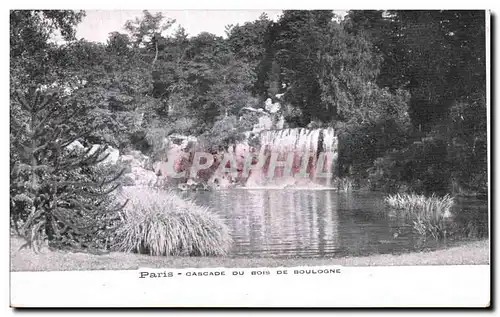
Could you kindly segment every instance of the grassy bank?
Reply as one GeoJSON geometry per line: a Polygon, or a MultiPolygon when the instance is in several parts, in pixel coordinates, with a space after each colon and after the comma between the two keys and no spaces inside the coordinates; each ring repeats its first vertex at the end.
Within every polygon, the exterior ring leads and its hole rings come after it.
{"type": "Polygon", "coordinates": [[[44,271],[67,270],[117,270],[136,269],[140,267],[169,268],[208,267],[266,267],[289,266],[316,266],[329,265],[362,266],[448,265],[462,265],[489,264],[489,240],[472,242],[456,247],[436,251],[395,255],[390,254],[361,257],[354,257],[323,259],[288,259],[254,258],[204,257],[183,257],[177,256],[169,257],[141,255],[126,253],[113,253],[102,255],[43,250],[41,253],[35,254],[29,249],[18,250],[24,242],[15,236],[11,240],[11,271],[44,271]]]}

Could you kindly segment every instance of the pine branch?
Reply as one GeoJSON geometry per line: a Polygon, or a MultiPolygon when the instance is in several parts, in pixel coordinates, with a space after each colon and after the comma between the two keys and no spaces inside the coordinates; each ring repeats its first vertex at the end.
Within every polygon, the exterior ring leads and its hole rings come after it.
{"type": "Polygon", "coordinates": [[[23,226],[21,229],[24,232],[30,227],[32,223],[37,217],[41,216],[44,210],[40,208],[28,216],[28,217],[23,226]]]}
{"type": "Polygon", "coordinates": [[[47,107],[55,101],[57,97],[57,94],[53,94],[45,95],[44,96],[40,98],[40,93],[38,90],[37,93],[38,97],[35,98],[34,105],[36,105],[39,100],[39,107],[35,108],[37,113],[46,109],[46,107],[47,107]]]}
{"type": "Polygon", "coordinates": [[[68,160],[64,163],[59,165],[59,169],[70,170],[80,167],[96,165],[95,161],[96,161],[98,157],[103,152],[99,149],[97,150],[93,153],[89,155],[89,154],[92,149],[93,148],[88,148],[78,157],[73,158],[68,160]]]}
{"type": "Polygon", "coordinates": [[[120,188],[120,184],[117,184],[104,191],[96,192],[91,191],[85,192],[78,192],[83,196],[89,198],[96,198],[104,196],[106,196],[111,193],[115,191],[119,186],[120,188]]]}
{"type": "Polygon", "coordinates": [[[52,120],[54,115],[58,110],[58,108],[57,107],[53,107],[51,110],[50,109],[44,118],[43,118],[35,128],[35,131],[39,131],[51,118],[52,120]]]}
{"type": "Polygon", "coordinates": [[[20,105],[22,109],[29,113],[33,112],[33,110],[32,106],[28,102],[25,97],[23,93],[19,91],[15,91],[14,96],[16,100],[20,105]]]}
{"type": "Polygon", "coordinates": [[[59,207],[54,209],[53,212],[54,217],[68,227],[75,231],[79,234],[83,234],[84,229],[86,228],[80,228],[77,224],[71,223],[71,217],[69,217],[60,212],[62,210],[69,213],[73,211],[72,210],[59,207]]]}
{"type": "Polygon", "coordinates": [[[121,204],[116,204],[117,207],[113,209],[110,210],[110,212],[114,213],[123,210],[128,203],[129,201],[129,199],[127,199],[124,203],[120,205],[121,204]]]}
{"type": "Polygon", "coordinates": [[[45,149],[49,146],[50,143],[48,142],[35,148],[36,149],[32,149],[30,145],[27,145],[21,141],[16,141],[18,142],[15,142],[18,148],[22,148],[22,152],[21,150],[20,153],[26,154],[29,156],[31,156],[45,149]]]}

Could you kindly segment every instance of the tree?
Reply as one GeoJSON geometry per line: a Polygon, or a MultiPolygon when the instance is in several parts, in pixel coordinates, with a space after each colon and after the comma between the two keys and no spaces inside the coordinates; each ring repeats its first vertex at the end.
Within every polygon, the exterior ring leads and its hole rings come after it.
{"type": "Polygon", "coordinates": [[[66,246],[81,248],[101,248],[106,237],[105,231],[117,221],[120,207],[115,205],[110,194],[119,187],[115,182],[122,173],[113,174],[112,170],[101,168],[97,165],[106,159],[106,147],[84,150],[71,146],[89,132],[92,126],[91,122],[80,122],[85,118],[86,108],[74,103],[68,104],[66,98],[31,87],[26,91],[16,91],[13,106],[21,108],[26,112],[26,117],[11,116],[12,132],[11,144],[17,149],[16,160],[11,166],[11,212],[16,224],[21,219],[23,224],[21,232],[30,246],[36,247],[45,237],[51,246],[59,247],[66,246]]]}
{"type": "Polygon", "coordinates": [[[378,171],[383,171],[387,180],[404,183],[407,188],[429,192],[450,190],[458,194],[483,191],[487,184],[486,117],[485,18],[484,11],[408,11],[350,11],[343,25],[345,30],[351,34],[360,35],[373,44],[373,52],[380,53],[383,59],[377,82],[393,93],[405,88],[410,93],[409,112],[414,129],[405,146],[393,149],[376,160],[375,166],[378,171]]]}
{"type": "Polygon", "coordinates": [[[135,47],[145,46],[149,50],[154,50],[154,58],[151,65],[154,65],[158,58],[159,51],[164,41],[162,37],[162,33],[170,28],[175,22],[175,20],[171,19],[164,20],[163,13],[159,12],[153,15],[148,10],[144,10],[142,19],[137,18],[133,20],[126,21],[125,28],[131,35],[135,47]]]}
{"type": "Polygon", "coordinates": [[[26,85],[30,83],[47,84],[51,84],[53,79],[52,74],[53,74],[50,61],[50,51],[55,47],[54,38],[60,34],[65,41],[74,41],[75,31],[74,27],[81,21],[84,16],[84,11],[60,10],[12,10],[10,13],[10,68],[11,86],[15,86],[26,85]]]}
{"type": "MultiPolygon", "coordinates": [[[[77,41],[60,46],[52,52],[53,60],[53,69],[58,75],[52,86],[63,87],[71,92],[71,98],[86,106],[90,109],[87,115],[93,117],[95,126],[91,134],[87,136],[87,141],[92,143],[105,144],[122,149],[130,146],[130,139],[131,135],[141,129],[145,113],[149,113],[150,108],[154,108],[151,99],[152,82],[149,61],[145,61],[142,57],[126,45],[116,46],[116,34],[112,34],[107,45],[89,42],[84,40],[77,41]]],[[[123,36],[122,40],[127,40],[123,36]]]]}
{"type": "Polygon", "coordinates": [[[108,226],[115,222],[114,203],[111,194],[116,187],[114,181],[120,174],[116,170],[104,168],[97,164],[105,158],[105,147],[86,151],[68,148],[75,139],[83,140],[96,127],[90,112],[94,101],[89,93],[82,98],[82,92],[89,88],[103,72],[104,49],[100,46],[85,42],[75,42],[75,27],[84,15],[83,11],[60,10],[56,11],[33,10],[27,11],[15,10],[10,12],[11,72],[10,135],[10,186],[11,219],[15,228],[25,237],[29,245],[36,246],[36,242],[48,238],[50,246],[77,245],[82,248],[103,247],[104,234],[108,226]],[[59,33],[66,42],[61,45],[55,45],[54,40],[59,33]],[[57,90],[57,94],[48,93],[57,90]]]}
{"type": "Polygon", "coordinates": [[[420,129],[427,132],[442,120],[446,120],[447,113],[455,102],[464,101],[474,102],[473,98],[485,93],[485,18],[484,11],[455,11],[451,10],[417,11],[404,10],[400,11],[350,11],[344,24],[346,31],[355,34],[362,34],[374,45],[375,51],[382,53],[383,61],[378,81],[381,86],[393,89],[408,89],[411,95],[410,112],[413,124],[420,129]]]}
{"type": "Polygon", "coordinates": [[[325,37],[325,30],[330,30],[330,24],[333,17],[333,11],[285,11],[276,25],[276,36],[274,40],[275,52],[274,59],[279,66],[280,78],[282,83],[289,85],[284,97],[286,101],[303,109],[303,113],[307,122],[320,117],[320,113],[325,114],[317,108],[321,103],[321,90],[317,75],[321,70],[321,60],[326,38],[325,37]]]}
{"type": "MultiPolygon", "coordinates": [[[[273,23],[265,13],[262,13],[257,20],[240,25],[233,26],[231,25],[227,26],[226,34],[227,36],[227,42],[236,59],[240,60],[249,66],[249,68],[257,74],[266,55],[267,45],[270,29],[273,23]]],[[[256,86],[257,82],[257,77],[251,85],[256,86]]]]}
{"type": "Polygon", "coordinates": [[[283,15],[270,31],[274,35],[271,44],[274,55],[268,71],[268,91],[272,96],[280,91],[284,92],[284,100],[301,109],[303,114],[301,125],[306,125],[312,120],[327,122],[335,121],[364,123],[365,122],[376,122],[381,119],[394,119],[405,125],[408,114],[407,104],[408,94],[402,90],[391,91],[380,89],[376,83],[380,70],[382,58],[374,49],[373,44],[362,35],[349,32],[334,20],[332,11],[285,11],[283,15]]]}
{"type": "Polygon", "coordinates": [[[410,96],[403,90],[390,91],[379,88],[376,82],[380,69],[381,57],[373,52],[371,44],[361,36],[352,36],[334,24],[327,36],[325,47],[321,57],[321,69],[318,75],[322,110],[337,120],[361,124],[367,122],[376,122],[380,120],[394,119],[404,125],[408,120],[408,114],[407,103],[410,96]]]}

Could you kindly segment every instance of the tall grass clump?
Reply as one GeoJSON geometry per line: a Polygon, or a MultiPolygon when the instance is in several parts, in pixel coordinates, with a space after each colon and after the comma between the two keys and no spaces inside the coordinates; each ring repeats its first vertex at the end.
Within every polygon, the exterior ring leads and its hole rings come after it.
{"type": "Polygon", "coordinates": [[[183,199],[173,192],[143,187],[145,188],[125,188],[121,195],[129,201],[122,213],[122,225],[117,228],[115,234],[115,247],[118,251],[131,252],[153,255],[221,256],[226,255],[231,244],[231,239],[228,228],[221,219],[207,208],[196,205],[193,201],[183,199]]]}
{"type": "Polygon", "coordinates": [[[437,239],[446,235],[446,228],[444,220],[451,216],[451,209],[455,203],[454,198],[449,195],[442,197],[434,195],[427,197],[423,195],[411,194],[396,194],[385,197],[385,202],[400,215],[413,223],[414,229],[422,235],[429,235],[437,239]]]}
{"type": "Polygon", "coordinates": [[[338,178],[337,181],[337,190],[341,192],[348,192],[352,191],[353,187],[353,181],[351,178],[345,177],[347,178],[338,178]]]}

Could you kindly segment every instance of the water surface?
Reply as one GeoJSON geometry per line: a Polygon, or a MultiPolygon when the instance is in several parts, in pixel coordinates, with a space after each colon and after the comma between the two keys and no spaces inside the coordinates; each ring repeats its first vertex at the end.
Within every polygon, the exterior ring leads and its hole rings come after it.
{"type": "Polygon", "coordinates": [[[229,227],[234,241],[229,255],[236,256],[267,257],[326,257],[359,256],[375,254],[412,252],[427,249],[437,249],[459,244],[465,241],[488,237],[488,222],[487,201],[469,198],[458,199],[453,211],[454,216],[452,225],[446,241],[437,241],[432,238],[424,238],[415,232],[410,224],[400,219],[388,215],[386,206],[381,193],[365,192],[339,193],[331,190],[295,190],[277,189],[273,190],[234,189],[209,192],[199,192],[187,194],[199,204],[211,207],[214,211],[221,216],[229,227]]]}

